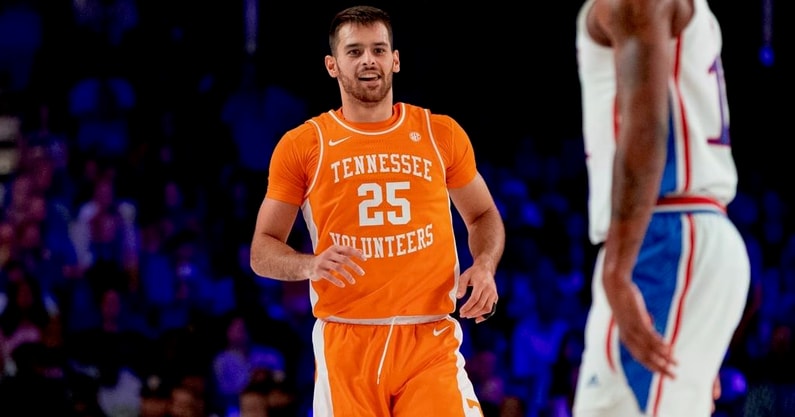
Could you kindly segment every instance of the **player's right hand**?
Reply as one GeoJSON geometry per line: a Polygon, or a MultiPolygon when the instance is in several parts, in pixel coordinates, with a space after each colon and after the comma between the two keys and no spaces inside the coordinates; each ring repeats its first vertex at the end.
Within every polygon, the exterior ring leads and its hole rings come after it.
{"type": "Polygon", "coordinates": [[[366,258],[360,250],[341,245],[332,245],[319,254],[314,257],[310,266],[310,273],[309,278],[314,281],[324,279],[339,287],[347,286],[343,279],[349,284],[352,285],[356,283],[353,273],[362,277],[365,273],[364,269],[357,263],[354,260],[366,261],[366,258]]]}
{"type": "Polygon", "coordinates": [[[608,296],[621,341],[635,359],[651,371],[659,373],[667,377],[675,378],[672,368],[676,365],[670,346],[656,330],[653,324],[652,319],[647,310],[641,294],[637,287],[633,284],[617,285],[610,289],[608,296]]]}

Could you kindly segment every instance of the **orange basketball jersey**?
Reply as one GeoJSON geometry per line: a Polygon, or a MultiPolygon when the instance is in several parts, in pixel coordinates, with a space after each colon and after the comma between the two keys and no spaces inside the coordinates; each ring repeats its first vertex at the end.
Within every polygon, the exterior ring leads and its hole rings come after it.
{"type": "Polygon", "coordinates": [[[432,114],[429,110],[399,102],[394,107],[392,119],[376,123],[353,123],[345,121],[340,110],[324,113],[286,133],[277,145],[272,156],[267,197],[300,206],[316,254],[336,243],[361,249],[369,260],[360,263],[366,272],[355,284],[340,288],[325,280],[311,282],[310,294],[314,315],[319,318],[362,319],[380,319],[398,316],[445,315],[456,309],[455,294],[459,268],[448,189],[464,186],[476,177],[476,166],[472,147],[468,136],[458,123],[449,116],[432,114]]]}

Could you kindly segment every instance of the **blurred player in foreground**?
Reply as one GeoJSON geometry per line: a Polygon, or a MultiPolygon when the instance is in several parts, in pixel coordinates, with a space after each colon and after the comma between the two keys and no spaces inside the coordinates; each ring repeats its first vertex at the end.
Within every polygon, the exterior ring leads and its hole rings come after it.
{"type": "Polygon", "coordinates": [[[715,393],[720,392],[715,379],[745,306],[750,277],[749,262],[744,242],[725,212],[736,193],[737,175],[730,145],[728,104],[721,61],[722,39],[720,27],[706,0],[586,0],[578,16],[576,41],[582,93],[584,137],[589,177],[590,239],[602,245],[594,272],[592,305],[586,327],[586,344],[575,397],[574,412],[575,417],[710,417],[715,393]]]}

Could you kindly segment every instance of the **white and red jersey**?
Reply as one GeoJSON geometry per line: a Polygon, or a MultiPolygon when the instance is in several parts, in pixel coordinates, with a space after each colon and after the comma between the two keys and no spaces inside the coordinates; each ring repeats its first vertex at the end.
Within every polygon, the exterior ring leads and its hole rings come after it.
{"type": "MultiPolygon", "coordinates": [[[[708,199],[724,207],[734,198],[736,192],[737,174],[731,151],[729,133],[729,115],[721,57],[722,44],[721,29],[706,0],[694,0],[694,15],[679,37],[672,40],[670,46],[674,57],[669,79],[669,99],[670,113],[667,157],[660,190],[660,199],[688,204],[701,204],[708,199]]],[[[612,168],[617,137],[618,116],[616,112],[616,75],[612,50],[595,42],[589,35],[585,25],[587,12],[595,0],[587,0],[578,14],[576,42],[583,103],[583,131],[589,181],[589,237],[594,244],[604,241],[610,220],[612,168]]],[[[669,204],[664,209],[675,209],[677,204],[669,204]]]]}

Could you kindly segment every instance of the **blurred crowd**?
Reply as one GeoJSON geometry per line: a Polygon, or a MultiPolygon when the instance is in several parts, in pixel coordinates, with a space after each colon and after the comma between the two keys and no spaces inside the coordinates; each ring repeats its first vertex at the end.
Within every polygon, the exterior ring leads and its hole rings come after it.
{"type": "MultiPolygon", "coordinates": [[[[306,97],[273,78],[262,56],[249,50],[232,51],[223,59],[208,60],[202,49],[201,32],[175,10],[145,8],[149,3],[132,0],[77,0],[70,2],[7,0],[0,4],[0,412],[1,416],[44,415],[71,417],[217,417],[310,416],[314,366],[311,341],[312,318],[306,283],[286,283],[255,277],[248,265],[253,220],[266,187],[268,156],[282,132],[313,115],[306,97]]],[[[498,314],[482,326],[464,322],[466,364],[488,417],[569,417],[589,297],[590,269],[596,252],[586,239],[586,184],[581,137],[553,142],[518,136],[499,153],[473,136],[475,147],[484,149],[480,168],[492,188],[507,225],[507,250],[497,277],[501,298],[498,314]]],[[[728,209],[748,243],[752,261],[752,288],[747,310],[720,374],[724,393],[716,404],[716,416],[795,416],[795,234],[788,214],[793,198],[760,172],[743,172],[739,195],[728,209]]],[[[309,251],[312,246],[299,223],[290,243],[309,251]]],[[[461,265],[472,261],[462,252],[461,265]]]]}

